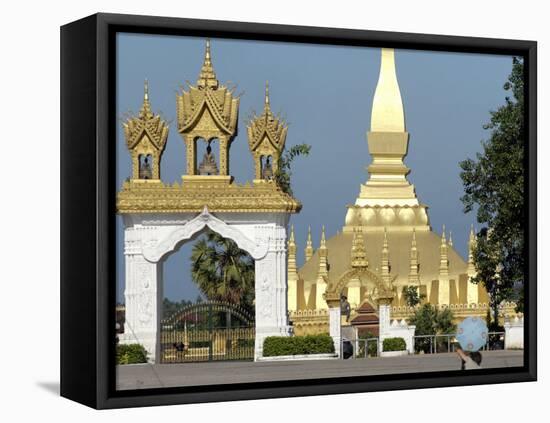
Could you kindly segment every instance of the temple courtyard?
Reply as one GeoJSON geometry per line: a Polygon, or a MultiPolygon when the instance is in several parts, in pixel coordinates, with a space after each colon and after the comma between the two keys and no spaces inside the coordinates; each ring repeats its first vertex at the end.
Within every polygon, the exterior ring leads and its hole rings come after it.
{"type": "MultiPolygon", "coordinates": [[[[301,379],[375,375],[456,370],[460,370],[460,361],[455,353],[443,353],[439,354],[414,355],[395,357],[340,360],[323,360],[264,362],[235,361],[173,364],[142,364],[117,366],[117,389],[122,390],[134,389],[222,384],[301,379]]],[[[483,351],[482,368],[496,368],[517,367],[523,365],[523,350],[483,351]]]]}

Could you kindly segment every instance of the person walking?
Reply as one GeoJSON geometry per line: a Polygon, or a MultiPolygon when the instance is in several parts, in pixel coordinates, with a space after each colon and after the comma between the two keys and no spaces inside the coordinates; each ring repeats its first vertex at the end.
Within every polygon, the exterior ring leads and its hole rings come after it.
{"type": "Polygon", "coordinates": [[[462,349],[458,347],[456,351],[461,360],[461,370],[473,370],[481,368],[482,356],[479,351],[471,352],[462,350],[462,349]]]}

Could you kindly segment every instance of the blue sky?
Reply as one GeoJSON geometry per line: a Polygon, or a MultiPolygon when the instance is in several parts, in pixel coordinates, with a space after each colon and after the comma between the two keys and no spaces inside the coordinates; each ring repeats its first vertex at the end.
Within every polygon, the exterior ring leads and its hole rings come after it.
{"type": "MultiPolygon", "coordinates": [[[[253,179],[254,166],[246,138],[246,119],[252,110],[262,110],[265,81],[269,79],[272,110],[281,112],[290,124],[286,146],[308,142],[312,147],[310,156],[294,162],[292,182],[295,195],[303,204],[302,212],[292,217],[298,245],[298,263],[302,263],[308,224],[312,226],[314,246],[318,245],[322,224],[326,226],[327,236],[332,237],[343,225],[347,205],[354,202],[362,183],[368,179],[366,168],[370,162],[366,137],[370,124],[371,107],[379,70],[380,52],[378,48],[332,46],[273,42],[212,39],[212,61],[219,81],[237,86],[235,93],[241,93],[238,136],[234,138],[230,152],[230,172],[238,183],[253,179]]],[[[508,56],[402,50],[396,50],[397,74],[404,104],[407,130],[410,134],[409,153],[404,162],[412,169],[409,177],[421,202],[428,205],[432,228],[439,233],[443,224],[452,231],[455,248],[466,257],[469,226],[476,221],[472,213],[464,215],[460,198],[463,192],[457,163],[481,150],[480,141],[490,136],[483,126],[489,119],[489,113],[504,102],[503,84],[511,70],[512,58],[508,56]]],[[[180,181],[185,168],[185,144],[176,129],[176,92],[188,81],[195,83],[204,59],[204,38],[129,34],[117,34],[117,114],[120,119],[128,111],[137,112],[142,104],[144,79],[148,79],[150,99],[153,109],[172,123],[161,166],[161,179],[166,182],[180,181]]],[[[194,299],[198,293],[189,276],[189,258],[191,245],[185,244],[178,253],[171,255],[165,265],[165,295],[172,299],[194,299]]],[[[121,124],[117,136],[117,187],[131,174],[130,157],[126,148],[121,124]]],[[[117,216],[117,299],[122,302],[124,281],[122,219],[117,216]]]]}

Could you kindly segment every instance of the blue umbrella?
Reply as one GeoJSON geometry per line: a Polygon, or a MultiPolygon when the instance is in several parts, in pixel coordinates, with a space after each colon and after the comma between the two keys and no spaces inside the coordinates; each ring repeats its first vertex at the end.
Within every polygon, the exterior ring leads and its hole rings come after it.
{"type": "Polygon", "coordinates": [[[460,344],[463,350],[472,352],[477,351],[483,347],[486,343],[488,338],[488,330],[485,322],[483,319],[476,317],[468,317],[461,322],[458,326],[456,339],[460,344]]]}

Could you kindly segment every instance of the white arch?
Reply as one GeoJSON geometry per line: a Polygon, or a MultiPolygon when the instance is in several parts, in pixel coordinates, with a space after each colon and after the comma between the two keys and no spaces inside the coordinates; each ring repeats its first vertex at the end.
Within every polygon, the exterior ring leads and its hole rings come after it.
{"type": "Polygon", "coordinates": [[[269,244],[269,239],[256,243],[245,235],[238,229],[226,223],[212,215],[205,206],[202,212],[184,225],[176,228],[156,243],[146,243],[143,247],[143,255],[145,259],[151,262],[156,263],[164,256],[175,249],[178,243],[191,238],[196,233],[207,227],[224,237],[233,240],[242,249],[246,251],[251,255],[253,259],[258,260],[266,256],[269,244]]]}

